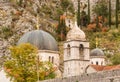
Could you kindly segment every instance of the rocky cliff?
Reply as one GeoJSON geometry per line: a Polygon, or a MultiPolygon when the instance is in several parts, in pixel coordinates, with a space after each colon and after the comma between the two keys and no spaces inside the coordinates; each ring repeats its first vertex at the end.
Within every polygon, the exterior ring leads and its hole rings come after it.
{"type": "Polygon", "coordinates": [[[57,18],[59,17],[58,13],[59,14],[58,10],[60,10],[60,0],[25,0],[27,1],[22,0],[20,0],[24,2],[20,3],[16,2],[16,0],[1,0],[0,3],[0,63],[1,65],[7,55],[9,54],[9,49],[8,49],[10,45],[15,45],[20,37],[25,33],[32,30],[36,29],[36,24],[38,24],[40,29],[46,30],[54,35],[55,33],[55,31],[54,30],[57,24],[57,18]]]}

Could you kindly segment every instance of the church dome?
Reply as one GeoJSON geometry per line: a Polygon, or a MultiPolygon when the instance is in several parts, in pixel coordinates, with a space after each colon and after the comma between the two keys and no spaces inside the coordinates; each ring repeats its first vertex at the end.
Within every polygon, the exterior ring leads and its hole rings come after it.
{"type": "Polygon", "coordinates": [[[104,56],[104,52],[100,49],[98,48],[96,48],[92,50],[90,54],[90,56],[104,56]]]}
{"type": "Polygon", "coordinates": [[[29,43],[35,46],[40,50],[47,50],[58,51],[58,48],[56,40],[48,33],[44,31],[40,30],[33,30],[35,31],[31,31],[26,33],[22,36],[18,42],[18,44],[25,43],[29,43]]]}
{"type": "Polygon", "coordinates": [[[67,41],[72,40],[80,40],[85,41],[86,39],[85,33],[78,27],[76,21],[75,24],[73,28],[68,32],[67,37],[67,41]]]}

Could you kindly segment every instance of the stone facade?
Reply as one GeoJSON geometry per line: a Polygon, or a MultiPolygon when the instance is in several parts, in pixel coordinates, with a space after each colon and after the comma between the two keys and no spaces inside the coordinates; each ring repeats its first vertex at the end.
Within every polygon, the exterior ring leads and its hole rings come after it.
{"type": "Polygon", "coordinates": [[[67,40],[64,44],[64,70],[63,77],[67,77],[80,75],[84,73],[85,73],[85,71],[86,67],[90,64],[89,59],[90,61],[89,50],[89,43],[86,39],[85,34],[80,28],[78,28],[76,21],[75,24],[73,28],[67,33],[67,40]]]}
{"type": "Polygon", "coordinates": [[[39,59],[43,61],[49,61],[54,64],[54,65],[59,66],[60,61],[59,57],[60,59],[58,51],[44,50],[39,50],[39,59]]]}
{"type": "Polygon", "coordinates": [[[80,75],[81,76],[77,76],[65,78],[61,78],[48,80],[40,81],[41,82],[120,82],[120,70],[112,70],[110,71],[105,71],[93,73],[80,75]]]}
{"type": "Polygon", "coordinates": [[[104,65],[102,66],[106,65],[105,60],[105,58],[103,57],[91,57],[90,59],[90,63],[96,65],[104,65]]]}

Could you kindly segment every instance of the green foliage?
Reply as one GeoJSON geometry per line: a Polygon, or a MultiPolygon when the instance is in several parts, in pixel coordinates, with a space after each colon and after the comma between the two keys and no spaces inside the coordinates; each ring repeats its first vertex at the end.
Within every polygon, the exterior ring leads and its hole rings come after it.
{"type": "Polygon", "coordinates": [[[4,66],[5,70],[9,77],[12,77],[10,78],[14,81],[12,82],[36,82],[38,78],[37,74],[37,70],[39,74],[39,79],[41,80],[50,78],[54,78],[55,76],[54,77],[50,75],[52,74],[51,73],[55,74],[51,71],[53,71],[53,67],[51,63],[47,62],[42,62],[38,59],[37,55],[38,51],[36,47],[33,46],[28,43],[24,44],[21,44],[17,46],[10,47],[11,54],[11,58],[5,62],[4,66]],[[47,74],[46,76],[46,72],[48,72],[47,74]]]}
{"type": "Polygon", "coordinates": [[[118,2],[119,4],[119,0],[116,0],[116,11],[115,15],[116,19],[116,28],[118,28],[118,11],[119,7],[118,9],[119,5],[118,2]]]}
{"type": "Polygon", "coordinates": [[[69,12],[74,13],[74,8],[72,2],[69,0],[61,0],[61,6],[64,12],[67,11],[71,11],[69,12]]]}
{"type": "Polygon", "coordinates": [[[111,0],[109,0],[109,27],[111,27],[111,0]]]}
{"type": "Polygon", "coordinates": [[[107,4],[106,0],[100,0],[102,1],[98,1],[96,5],[93,9],[93,12],[97,14],[99,16],[107,17],[108,15],[108,11],[107,4]]]}
{"type": "Polygon", "coordinates": [[[85,11],[82,11],[80,17],[81,17],[80,20],[80,24],[83,26],[87,26],[88,22],[88,16],[85,11]]]}
{"type": "Polygon", "coordinates": [[[111,60],[112,64],[112,65],[116,65],[120,64],[120,54],[116,54],[112,56],[110,60],[111,60]]]}
{"type": "Polygon", "coordinates": [[[1,37],[5,39],[7,39],[14,34],[13,33],[13,32],[11,28],[7,27],[2,27],[0,34],[1,37]]]}
{"type": "Polygon", "coordinates": [[[90,22],[90,0],[88,0],[88,25],[90,22]]]}
{"type": "Polygon", "coordinates": [[[78,6],[77,17],[77,25],[80,26],[80,0],[78,0],[78,6]]]}
{"type": "Polygon", "coordinates": [[[49,15],[53,14],[52,13],[52,12],[51,8],[46,5],[44,5],[43,7],[42,5],[41,11],[46,14],[49,15]]]}
{"type": "Polygon", "coordinates": [[[59,23],[57,27],[56,31],[58,38],[57,37],[58,41],[62,41],[66,39],[67,29],[66,24],[65,26],[65,21],[64,16],[61,16],[59,20],[59,23]]]}

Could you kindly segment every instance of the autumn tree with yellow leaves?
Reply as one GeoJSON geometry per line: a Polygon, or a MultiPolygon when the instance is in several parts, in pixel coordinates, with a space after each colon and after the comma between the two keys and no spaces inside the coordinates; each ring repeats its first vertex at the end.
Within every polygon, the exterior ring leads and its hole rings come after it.
{"type": "Polygon", "coordinates": [[[39,80],[49,79],[51,78],[55,78],[55,72],[54,74],[55,69],[51,63],[49,62],[44,62],[40,61],[40,58],[39,60],[37,55],[38,51],[37,48],[28,43],[24,43],[26,44],[21,44],[17,46],[10,47],[11,54],[11,58],[6,61],[4,65],[4,68],[7,74],[11,79],[14,82],[35,82],[39,80]]]}

